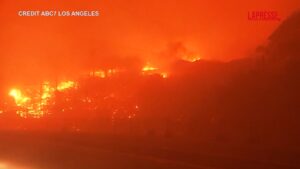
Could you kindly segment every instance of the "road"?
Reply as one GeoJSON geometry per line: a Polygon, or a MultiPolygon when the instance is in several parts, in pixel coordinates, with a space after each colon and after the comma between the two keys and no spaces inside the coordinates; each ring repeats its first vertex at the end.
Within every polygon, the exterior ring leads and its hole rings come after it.
{"type": "Polygon", "coordinates": [[[252,160],[239,159],[225,156],[214,156],[207,153],[185,153],[178,151],[158,148],[156,143],[148,144],[134,142],[128,143],[127,141],[119,139],[106,139],[99,137],[88,137],[84,135],[59,136],[51,134],[50,135],[32,134],[21,134],[1,133],[0,138],[0,169],[248,169],[260,169],[277,169],[281,168],[290,169],[298,168],[292,165],[276,164],[252,160]]]}

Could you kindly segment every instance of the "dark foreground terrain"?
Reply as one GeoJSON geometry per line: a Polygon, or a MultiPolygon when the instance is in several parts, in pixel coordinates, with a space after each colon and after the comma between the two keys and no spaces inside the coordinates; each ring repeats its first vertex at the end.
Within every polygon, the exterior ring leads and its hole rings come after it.
{"type": "Polygon", "coordinates": [[[217,143],[195,143],[192,141],[182,140],[175,143],[171,140],[164,140],[156,138],[124,138],[120,136],[99,136],[87,134],[27,133],[15,133],[1,132],[0,139],[0,169],[94,169],[98,168],[109,169],[186,169],[194,168],[203,169],[248,169],[261,169],[292,169],[300,168],[299,158],[300,154],[292,151],[283,151],[266,148],[247,147],[243,146],[217,143]]]}

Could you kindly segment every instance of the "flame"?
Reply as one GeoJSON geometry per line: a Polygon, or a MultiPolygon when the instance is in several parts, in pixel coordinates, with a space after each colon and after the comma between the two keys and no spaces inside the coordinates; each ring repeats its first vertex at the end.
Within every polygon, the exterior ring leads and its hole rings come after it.
{"type": "Polygon", "coordinates": [[[59,83],[57,87],[58,92],[59,91],[63,91],[68,89],[75,88],[76,87],[76,83],[73,81],[65,81],[60,83],[59,83]]]}
{"type": "Polygon", "coordinates": [[[42,85],[41,89],[36,92],[29,97],[30,96],[25,96],[21,90],[19,89],[11,89],[9,93],[9,96],[13,97],[18,108],[17,112],[16,112],[20,117],[27,118],[27,117],[40,118],[46,114],[48,113],[48,111],[45,107],[49,105],[50,100],[53,96],[55,89],[54,87],[51,87],[49,82],[44,82],[42,85]]]}
{"type": "MultiPolygon", "coordinates": [[[[49,82],[45,82],[42,87],[41,97],[38,99],[40,99],[40,103],[39,106],[40,110],[44,109],[44,107],[49,105],[49,102],[54,95],[55,88],[50,86],[50,83],[49,82]]],[[[37,113],[39,114],[43,114],[47,112],[40,112],[42,113],[37,113]]]]}
{"type": "Polygon", "coordinates": [[[42,88],[43,92],[42,90],[42,94],[41,98],[44,99],[48,99],[52,97],[52,93],[54,92],[54,88],[50,86],[50,83],[49,82],[45,82],[42,88]]]}
{"type": "MultiPolygon", "coordinates": [[[[51,105],[51,99],[54,97],[55,87],[51,86],[50,82],[44,82],[40,88],[39,90],[32,89],[28,89],[25,91],[29,91],[30,95],[31,96],[27,96],[23,94],[25,92],[23,92],[19,89],[11,89],[9,93],[9,96],[13,97],[18,108],[16,112],[20,117],[24,118],[31,117],[36,118],[40,118],[49,113],[47,106],[51,105]]],[[[64,81],[66,82],[61,82],[57,87],[58,92],[59,91],[63,91],[72,88],[76,87],[76,83],[72,81],[64,81]]]]}
{"type": "Polygon", "coordinates": [[[158,70],[158,68],[151,66],[148,64],[147,65],[143,67],[142,71],[145,72],[158,70]]]}
{"type": "Polygon", "coordinates": [[[184,60],[190,62],[195,62],[201,60],[201,57],[196,55],[187,55],[183,57],[182,56],[182,60],[184,60]]]}
{"type": "Polygon", "coordinates": [[[109,78],[110,77],[114,75],[120,71],[116,69],[108,69],[106,74],[109,78]]]}
{"type": "Polygon", "coordinates": [[[169,74],[165,72],[161,73],[160,72],[161,77],[165,79],[169,77],[169,74]]]}
{"type": "Polygon", "coordinates": [[[156,75],[154,74],[160,75],[163,79],[164,77],[164,79],[169,77],[169,74],[166,72],[162,72],[159,68],[151,66],[148,62],[147,65],[145,65],[142,69],[142,75],[156,75]]]}
{"type": "MultiPolygon", "coordinates": [[[[47,81],[43,82],[39,87],[34,87],[26,88],[26,90],[22,90],[14,88],[10,90],[8,94],[14,99],[15,103],[18,108],[16,112],[20,117],[24,118],[31,117],[36,118],[40,118],[48,114],[49,114],[49,106],[56,104],[54,99],[56,90],[61,92],[66,90],[73,89],[77,89],[78,82],[72,81],[63,81],[59,83],[56,87],[47,81]]],[[[160,69],[149,64],[147,64],[142,68],[141,72],[143,76],[154,75],[158,75],[164,79],[169,77],[169,73],[161,71],[160,69]]],[[[89,75],[91,76],[103,78],[108,78],[113,76],[125,70],[113,69],[107,69],[105,70],[99,70],[90,72],[89,75]]],[[[83,100],[83,102],[92,103],[91,99],[88,98],[83,100]]],[[[133,119],[133,115],[129,117],[133,119]]],[[[0,113],[4,113],[1,110],[0,113]]],[[[72,107],[69,109],[72,110],[72,107]]],[[[138,107],[135,108],[138,109],[138,107]]],[[[65,111],[65,109],[62,110],[65,111]]]]}
{"type": "Polygon", "coordinates": [[[90,72],[90,76],[96,76],[94,77],[104,78],[111,77],[121,71],[117,69],[107,69],[109,70],[104,71],[106,70],[97,70],[93,72],[90,72]]]}
{"type": "Polygon", "coordinates": [[[9,93],[9,96],[13,97],[17,106],[21,106],[27,103],[27,102],[31,99],[27,97],[22,94],[21,90],[17,89],[11,89],[9,93]]]}
{"type": "Polygon", "coordinates": [[[106,74],[105,71],[101,70],[96,70],[98,71],[93,72],[93,74],[95,77],[106,78],[106,74]]]}

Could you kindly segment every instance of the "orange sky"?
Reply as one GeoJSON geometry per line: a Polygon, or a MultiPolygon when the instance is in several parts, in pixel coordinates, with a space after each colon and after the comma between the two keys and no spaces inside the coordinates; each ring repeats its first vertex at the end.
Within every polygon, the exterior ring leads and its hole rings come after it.
{"type": "Polygon", "coordinates": [[[159,60],[168,60],[168,57],[162,54],[167,51],[170,44],[181,43],[192,53],[198,53],[202,58],[224,60],[228,60],[246,56],[258,45],[264,42],[269,35],[281,23],[277,21],[254,22],[247,19],[248,11],[259,10],[273,10],[278,12],[283,19],[300,7],[300,0],[253,0],[249,1],[233,0],[222,1],[192,0],[103,0],[14,0],[0,0],[0,39],[1,49],[0,53],[1,77],[3,82],[16,83],[23,81],[33,81],[33,75],[36,79],[47,78],[62,74],[71,74],[83,69],[88,69],[94,66],[103,66],[129,64],[133,62],[159,62],[159,60]],[[100,17],[90,18],[76,17],[70,18],[46,17],[17,17],[17,10],[100,10],[100,17]]]}

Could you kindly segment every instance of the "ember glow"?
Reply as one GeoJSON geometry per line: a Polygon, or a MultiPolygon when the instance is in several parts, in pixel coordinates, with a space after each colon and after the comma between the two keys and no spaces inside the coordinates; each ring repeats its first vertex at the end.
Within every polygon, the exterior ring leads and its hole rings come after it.
{"type": "Polygon", "coordinates": [[[91,72],[90,75],[93,76],[101,78],[106,78],[106,74],[105,71],[101,70],[96,70],[98,71],[91,72]]]}
{"type": "Polygon", "coordinates": [[[59,91],[63,91],[68,89],[75,88],[76,87],[76,83],[73,81],[65,81],[60,83],[59,83],[57,87],[58,92],[59,91]]]}
{"type": "Polygon", "coordinates": [[[168,78],[169,76],[169,74],[165,72],[161,73],[160,74],[163,79],[164,78],[168,78]]]}
{"type": "Polygon", "coordinates": [[[151,66],[148,64],[144,67],[143,67],[142,71],[144,72],[148,72],[158,70],[158,68],[151,66]]]}
{"type": "Polygon", "coordinates": [[[161,76],[161,77],[165,79],[169,77],[169,73],[163,71],[159,68],[151,65],[152,64],[147,63],[142,69],[142,75],[156,75],[156,74],[161,76]]]}
{"type": "Polygon", "coordinates": [[[0,0],[0,41],[1,45],[0,56],[0,169],[74,169],[100,168],[129,169],[150,169],[233,168],[240,169],[249,168],[282,169],[300,168],[300,127],[299,123],[300,115],[299,99],[300,95],[300,10],[300,0],[263,0],[243,1],[233,0],[216,2],[203,0],[114,0],[63,0],[59,1],[49,0],[0,0]],[[281,20],[261,20],[249,19],[249,14],[265,15],[273,14],[281,20]],[[80,13],[86,16],[76,17],[71,13],[80,13]],[[94,12],[101,12],[96,16],[89,15],[94,12]]]}
{"type": "Polygon", "coordinates": [[[22,106],[26,104],[26,103],[31,99],[27,97],[23,95],[24,94],[20,91],[22,90],[16,89],[11,89],[9,93],[10,96],[13,97],[17,106],[22,106]]]}
{"type": "Polygon", "coordinates": [[[25,96],[24,92],[19,89],[12,89],[9,93],[10,96],[14,98],[17,108],[16,113],[21,117],[26,118],[28,117],[39,118],[45,115],[48,111],[45,107],[49,105],[49,101],[53,96],[54,88],[50,87],[49,83],[45,82],[44,84],[43,82],[41,89],[35,90],[37,89],[29,89],[25,90],[28,91],[25,96]]]}
{"type": "Polygon", "coordinates": [[[57,87],[56,87],[49,82],[43,82],[40,86],[32,87],[27,88],[23,90],[14,88],[9,91],[9,96],[11,96],[14,100],[17,107],[16,113],[21,117],[26,118],[30,117],[33,118],[40,118],[48,114],[49,114],[49,106],[54,105],[53,99],[55,90],[62,92],[69,89],[73,89],[76,88],[76,83],[72,81],[64,81],[59,83],[57,87]]]}
{"type": "Polygon", "coordinates": [[[4,162],[0,162],[0,169],[33,169],[30,167],[26,167],[18,165],[11,163],[4,162]]]}
{"type": "Polygon", "coordinates": [[[182,56],[182,60],[184,60],[190,62],[195,62],[201,60],[201,57],[196,55],[187,55],[183,57],[182,56]]]}
{"type": "Polygon", "coordinates": [[[117,74],[118,73],[120,73],[120,70],[116,69],[112,69],[104,70],[98,69],[100,70],[93,71],[88,74],[93,77],[104,78],[111,77],[117,74]]]}
{"type": "MultiPolygon", "coordinates": [[[[59,92],[63,92],[79,88],[78,87],[78,83],[80,82],[76,81],[66,80],[68,81],[61,81],[55,86],[53,82],[45,81],[40,85],[28,87],[21,90],[21,89],[14,88],[9,91],[9,96],[13,97],[17,108],[16,112],[20,117],[27,118],[29,117],[34,118],[40,118],[46,115],[51,114],[48,108],[55,105],[55,91],[59,92]]],[[[105,70],[99,69],[95,71],[91,71],[89,74],[89,77],[103,78],[101,79],[112,77],[118,74],[120,75],[124,72],[126,72],[126,70],[121,71],[115,68],[113,69],[109,69],[105,70]]],[[[141,76],[159,75],[161,78],[165,79],[169,77],[169,73],[162,71],[158,68],[148,64],[142,68],[141,72],[141,76]]],[[[82,102],[91,104],[94,101],[90,98],[87,97],[82,99],[82,102]]],[[[74,108],[64,108],[60,110],[63,112],[67,110],[71,110],[74,108]]],[[[128,118],[132,118],[136,116],[135,114],[133,115],[129,115],[128,118]]],[[[64,99],[68,102],[70,101],[69,97],[64,99]]],[[[79,75],[78,78],[82,78],[79,75]]]]}

